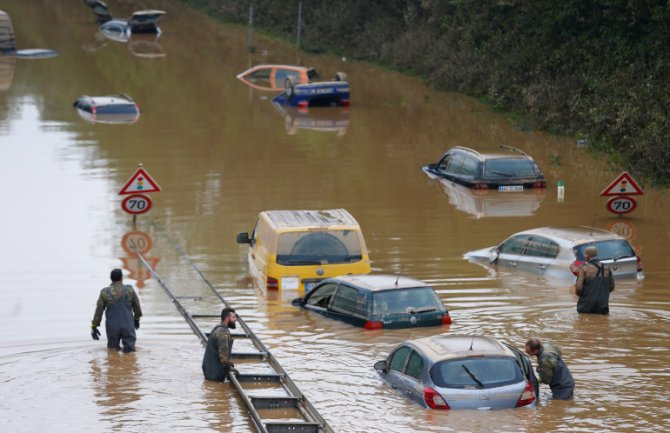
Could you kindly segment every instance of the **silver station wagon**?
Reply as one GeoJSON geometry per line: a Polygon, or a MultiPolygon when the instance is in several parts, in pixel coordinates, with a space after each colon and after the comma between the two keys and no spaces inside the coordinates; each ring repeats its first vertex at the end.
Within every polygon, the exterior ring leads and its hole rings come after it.
{"type": "Polygon", "coordinates": [[[538,383],[529,358],[519,350],[490,337],[469,335],[440,335],[405,341],[395,348],[386,360],[378,361],[374,366],[382,378],[396,390],[425,407],[436,409],[499,409],[520,407],[534,404],[537,395],[538,383]]]}
{"type": "Polygon", "coordinates": [[[642,261],[630,244],[622,237],[606,230],[589,227],[560,228],[552,227],[545,227],[520,232],[511,236],[498,245],[465,253],[464,258],[486,267],[501,266],[554,278],[572,277],[570,265],[576,262],[584,261],[584,250],[589,246],[596,246],[599,253],[598,257],[601,262],[609,265],[614,277],[629,277],[644,278],[642,261]]]}

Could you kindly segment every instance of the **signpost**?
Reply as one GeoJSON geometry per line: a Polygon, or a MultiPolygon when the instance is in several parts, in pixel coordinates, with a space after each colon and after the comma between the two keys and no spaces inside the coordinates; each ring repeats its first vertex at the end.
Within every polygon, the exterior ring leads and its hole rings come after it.
{"type": "Polygon", "coordinates": [[[144,166],[140,163],[138,168],[122,188],[118,195],[129,195],[122,201],[121,206],[124,211],[133,215],[133,224],[138,214],[142,214],[150,210],[152,206],[152,200],[145,194],[155,192],[159,192],[161,188],[143,167],[144,166]]]}
{"type": "Polygon", "coordinates": [[[637,201],[629,196],[636,195],[644,195],[643,191],[637,183],[628,172],[624,171],[602,191],[600,195],[612,197],[608,201],[606,206],[609,211],[616,214],[621,215],[631,212],[637,208],[637,201]]]}

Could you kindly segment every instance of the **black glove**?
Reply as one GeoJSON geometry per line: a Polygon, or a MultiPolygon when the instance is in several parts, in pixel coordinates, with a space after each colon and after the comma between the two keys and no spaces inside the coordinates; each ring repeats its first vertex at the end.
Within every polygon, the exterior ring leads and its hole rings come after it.
{"type": "Polygon", "coordinates": [[[97,326],[94,326],[92,323],[91,328],[91,335],[94,340],[99,340],[100,334],[101,336],[100,331],[99,331],[97,326]]]}
{"type": "Polygon", "coordinates": [[[140,327],[140,321],[137,319],[135,319],[134,322],[134,327],[137,331],[140,327]]]}
{"type": "Polygon", "coordinates": [[[236,375],[236,376],[239,375],[239,371],[236,368],[232,367],[231,367],[229,371],[231,372],[229,373],[236,375]]]}

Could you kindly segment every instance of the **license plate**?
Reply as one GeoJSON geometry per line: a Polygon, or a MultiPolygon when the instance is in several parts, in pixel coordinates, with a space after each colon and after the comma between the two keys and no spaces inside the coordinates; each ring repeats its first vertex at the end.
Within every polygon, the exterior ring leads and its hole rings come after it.
{"type": "Polygon", "coordinates": [[[306,293],[310,291],[313,287],[314,288],[317,283],[316,282],[312,282],[310,283],[305,283],[305,291],[306,293]]]}
{"type": "Polygon", "coordinates": [[[498,190],[501,192],[520,192],[524,190],[524,189],[523,185],[501,185],[503,186],[499,186],[498,190]]]}

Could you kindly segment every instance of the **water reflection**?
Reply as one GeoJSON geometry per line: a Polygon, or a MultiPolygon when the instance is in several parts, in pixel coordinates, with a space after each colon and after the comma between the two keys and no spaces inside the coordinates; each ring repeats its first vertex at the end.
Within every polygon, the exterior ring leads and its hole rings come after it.
{"type": "Polygon", "coordinates": [[[301,130],[309,130],[323,132],[332,132],[339,136],[344,136],[349,126],[349,111],[348,107],[329,107],[331,108],[317,107],[308,109],[306,108],[292,107],[272,102],[273,105],[283,117],[287,134],[291,135],[295,135],[301,130]]]}
{"type": "Polygon", "coordinates": [[[137,254],[140,253],[149,264],[152,269],[156,270],[161,257],[152,257],[151,252],[153,245],[152,237],[147,233],[136,229],[125,234],[122,239],[121,245],[127,256],[118,258],[122,263],[122,267],[129,272],[128,278],[135,280],[137,288],[143,288],[146,280],[149,280],[152,276],[151,271],[147,268],[137,254]]]}
{"type": "Polygon", "coordinates": [[[0,55],[0,91],[5,91],[11,88],[12,83],[14,75],[16,59],[12,56],[8,56],[0,55]]]}
{"type": "Polygon", "coordinates": [[[535,188],[528,191],[509,193],[503,193],[498,191],[486,189],[474,189],[468,188],[446,179],[438,179],[439,184],[443,192],[449,199],[449,203],[453,205],[458,209],[476,218],[532,216],[539,207],[544,198],[546,193],[544,188],[535,188]]]}
{"type": "Polygon", "coordinates": [[[140,377],[136,353],[125,354],[114,350],[107,350],[104,354],[93,358],[89,362],[91,381],[94,385],[94,397],[99,407],[103,408],[102,413],[107,416],[109,421],[113,422],[115,428],[124,429],[124,419],[133,418],[136,410],[133,403],[137,402],[141,397],[140,386],[140,377]]]}

